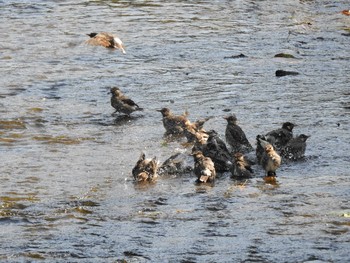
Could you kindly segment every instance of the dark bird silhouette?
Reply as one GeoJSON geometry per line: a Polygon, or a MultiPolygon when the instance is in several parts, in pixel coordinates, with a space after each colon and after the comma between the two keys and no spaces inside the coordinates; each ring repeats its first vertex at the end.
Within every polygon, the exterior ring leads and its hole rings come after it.
{"type": "Polygon", "coordinates": [[[265,136],[266,140],[272,144],[278,151],[282,148],[287,144],[289,140],[293,138],[293,129],[296,125],[290,122],[285,122],[284,124],[283,122],[282,128],[278,129],[272,131],[267,133],[265,136]]]}
{"type": "Polygon", "coordinates": [[[115,107],[116,112],[120,112],[125,114],[128,115],[135,111],[142,111],[143,109],[138,106],[134,101],[130,99],[122,93],[120,89],[116,87],[112,87],[110,91],[112,95],[111,98],[111,104],[114,109],[115,107]]]}
{"type": "Polygon", "coordinates": [[[227,120],[227,124],[225,132],[226,141],[232,149],[232,152],[238,152],[245,153],[250,152],[254,150],[247,138],[244,132],[238,124],[237,126],[237,119],[234,113],[232,115],[225,117],[223,117],[227,120]]]}
{"type": "Polygon", "coordinates": [[[162,175],[164,174],[173,175],[189,173],[193,170],[193,157],[189,158],[191,156],[190,155],[182,153],[176,153],[163,162],[159,168],[158,173],[158,174],[162,175]],[[190,158],[192,161],[191,163],[190,158]]]}
{"type": "Polygon", "coordinates": [[[234,162],[230,170],[231,170],[232,177],[239,179],[251,178],[253,175],[253,171],[250,164],[245,158],[245,156],[241,153],[238,152],[234,154],[234,162]]]}
{"type": "Polygon", "coordinates": [[[270,143],[266,140],[265,136],[261,135],[257,135],[256,140],[256,146],[257,144],[256,151],[256,155],[257,161],[261,166],[262,162],[262,156],[264,155],[265,149],[264,150],[265,145],[266,145],[270,143]]]}
{"type": "Polygon", "coordinates": [[[264,152],[261,159],[261,164],[265,171],[265,176],[276,176],[276,170],[280,167],[281,163],[281,158],[279,154],[275,151],[273,146],[269,143],[267,143],[264,141],[260,140],[260,142],[264,149],[264,152]]]}
{"type": "Polygon", "coordinates": [[[209,136],[206,142],[207,143],[196,143],[193,148],[193,151],[200,150],[205,156],[210,157],[212,161],[213,161],[215,166],[215,170],[218,172],[222,172],[229,171],[229,170],[232,165],[232,158],[230,153],[225,143],[222,139],[220,139],[216,131],[215,130],[211,130],[207,132],[209,136]]]}
{"type": "Polygon", "coordinates": [[[180,115],[176,115],[172,113],[170,109],[166,108],[161,108],[163,109],[157,110],[157,111],[161,112],[162,116],[163,125],[166,131],[166,135],[184,135],[184,130],[188,121],[187,116],[187,114],[180,115]]]}
{"type": "Polygon", "coordinates": [[[85,42],[88,43],[86,44],[97,46],[101,46],[112,49],[120,49],[123,54],[126,54],[123,43],[120,39],[120,38],[112,34],[106,32],[102,32],[100,33],[94,33],[86,34],[91,38],[85,42]]]}
{"type": "Polygon", "coordinates": [[[157,172],[158,170],[158,162],[155,156],[153,159],[146,159],[144,153],[142,153],[139,159],[134,167],[132,171],[132,174],[136,182],[142,182],[151,181],[155,180],[158,176],[157,172]]]}
{"type": "Polygon", "coordinates": [[[197,182],[201,183],[214,182],[216,175],[216,173],[213,161],[208,157],[205,157],[201,151],[196,151],[192,154],[194,158],[194,172],[197,177],[197,182]]]}
{"type": "Polygon", "coordinates": [[[306,147],[306,141],[310,136],[304,135],[306,134],[302,134],[298,136],[289,140],[286,146],[281,149],[281,156],[283,159],[290,160],[297,160],[303,158],[305,153],[306,147]]]}

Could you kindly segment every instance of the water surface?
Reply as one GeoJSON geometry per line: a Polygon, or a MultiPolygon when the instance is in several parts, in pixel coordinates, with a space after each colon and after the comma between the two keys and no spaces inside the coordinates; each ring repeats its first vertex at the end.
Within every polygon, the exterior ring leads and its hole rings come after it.
{"type": "Polygon", "coordinates": [[[23,1],[0,1],[0,68],[3,76],[0,91],[0,182],[0,260],[8,262],[38,261],[71,262],[116,262],[124,259],[128,262],[343,262],[348,258],[349,242],[349,150],[349,74],[349,41],[350,19],[339,12],[350,7],[347,1],[92,1],[23,1]],[[255,166],[255,179],[237,183],[227,174],[222,174],[213,187],[195,185],[195,175],[161,177],[155,184],[138,186],[133,183],[131,171],[142,151],[163,161],[175,152],[190,152],[180,141],[165,141],[160,113],[155,109],[168,107],[178,114],[189,111],[191,120],[212,116],[204,128],[215,129],[224,139],[225,121],[222,117],[230,113],[236,114],[251,143],[255,145],[255,136],[279,127],[286,121],[296,122],[295,134],[310,134],[305,161],[283,165],[278,172],[278,185],[264,183],[262,168],[255,166]],[[146,110],[129,118],[114,116],[108,92],[111,86],[117,86],[146,110]],[[88,33],[101,31],[116,32],[126,45],[126,54],[84,44],[88,33]],[[298,71],[300,75],[277,78],[274,72],[279,69],[298,71]],[[292,54],[296,59],[275,58],[276,53],[292,54]],[[233,58],[241,53],[246,57],[233,58]]]}

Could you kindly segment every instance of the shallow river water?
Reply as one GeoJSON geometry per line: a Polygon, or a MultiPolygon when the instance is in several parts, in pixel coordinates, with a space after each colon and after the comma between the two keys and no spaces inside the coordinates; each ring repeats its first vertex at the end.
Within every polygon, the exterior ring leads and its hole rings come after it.
{"type": "Polygon", "coordinates": [[[55,262],[345,262],[349,260],[350,238],[350,144],[350,91],[349,87],[350,65],[350,17],[340,14],[341,10],[350,8],[348,0],[330,1],[297,0],[275,1],[236,0],[232,1],[52,1],[0,1],[0,68],[1,72],[0,103],[0,262],[50,261],[55,262]],[[176,152],[190,153],[190,149],[180,140],[166,141],[160,113],[155,110],[166,106],[178,115],[188,110],[190,120],[212,117],[204,126],[206,130],[215,129],[223,139],[226,123],[222,117],[234,112],[253,146],[257,135],[278,128],[286,121],[297,123],[293,133],[312,135],[308,141],[305,161],[285,164],[278,171],[277,185],[264,182],[262,168],[255,166],[255,179],[237,183],[227,174],[220,175],[213,187],[196,185],[194,174],[161,177],[152,185],[135,185],[130,173],[141,152],[163,161],[176,152]],[[127,118],[112,114],[109,88],[117,86],[145,109],[127,118]],[[84,44],[87,32],[112,32],[119,35],[126,47],[126,54],[84,44]],[[278,69],[296,71],[299,75],[276,78],[275,73],[278,69]],[[278,53],[292,54],[295,58],[275,58],[278,53]]]}

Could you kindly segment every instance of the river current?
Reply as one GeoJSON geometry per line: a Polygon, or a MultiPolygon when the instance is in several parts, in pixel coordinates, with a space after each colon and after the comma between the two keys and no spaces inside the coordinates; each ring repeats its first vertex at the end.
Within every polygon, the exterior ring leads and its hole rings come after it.
{"type": "Polygon", "coordinates": [[[341,10],[350,8],[348,1],[287,0],[283,1],[224,0],[204,1],[53,1],[0,1],[0,161],[0,262],[333,262],[349,261],[350,189],[350,96],[349,84],[350,68],[350,16],[342,15],[341,10]],[[190,120],[212,117],[203,127],[208,130],[215,129],[223,140],[226,124],[224,116],[235,113],[251,144],[255,146],[256,135],[278,128],[286,121],[295,122],[294,134],[309,134],[305,161],[281,164],[276,185],[263,181],[264,170],[256,164],[254,179],[238,182],[232,179],[228,173],[220,175],[213,186],[196,185],[193,173],[160,177],[154,184],[138,185],[133,182],[131,171],[141,152],[162,162],[176,152],[189,153],[190,149],[180,140],[166,140],[160,112],[155,111],[166,106],[178,115],[188,111],[190,120]],[[115,114],[110,104],[109,88],[116,86],[145,109],[126,118],[115,114]],[[103,31],[117,34],[125,44],[126,54],[84,44],[88,33],[103,31]],[[295,71],[298,75],[275,77],[276,70],[295,71]],[[274,57],[281,53],[291,55],[287,57],[274,57]]]}

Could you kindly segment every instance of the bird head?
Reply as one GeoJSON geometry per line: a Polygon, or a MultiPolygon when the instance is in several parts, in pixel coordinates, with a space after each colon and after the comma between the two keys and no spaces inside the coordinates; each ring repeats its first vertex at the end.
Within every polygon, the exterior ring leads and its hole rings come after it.
{"type": "Polygon", "coordinates": [[[237,118],[235,114],[230,114],[232,115],[226,116],[223,118],[226,119],[228,123],[233,123],[234,125],[237,121],[237,118]]]}
{"type": "Polygon", "coordinates": [[[286,129],[291,132],[296,125],[297,127],[297,125],[290,122],[285,122],[284,124],[283,122],[282,128],[285,129],[286,129]]]}
{"type": "Polygon", "coordinates": [[[95,37],[98,33],[89,33],[91,34],[86,34],[91,38],[95,37]]]}

